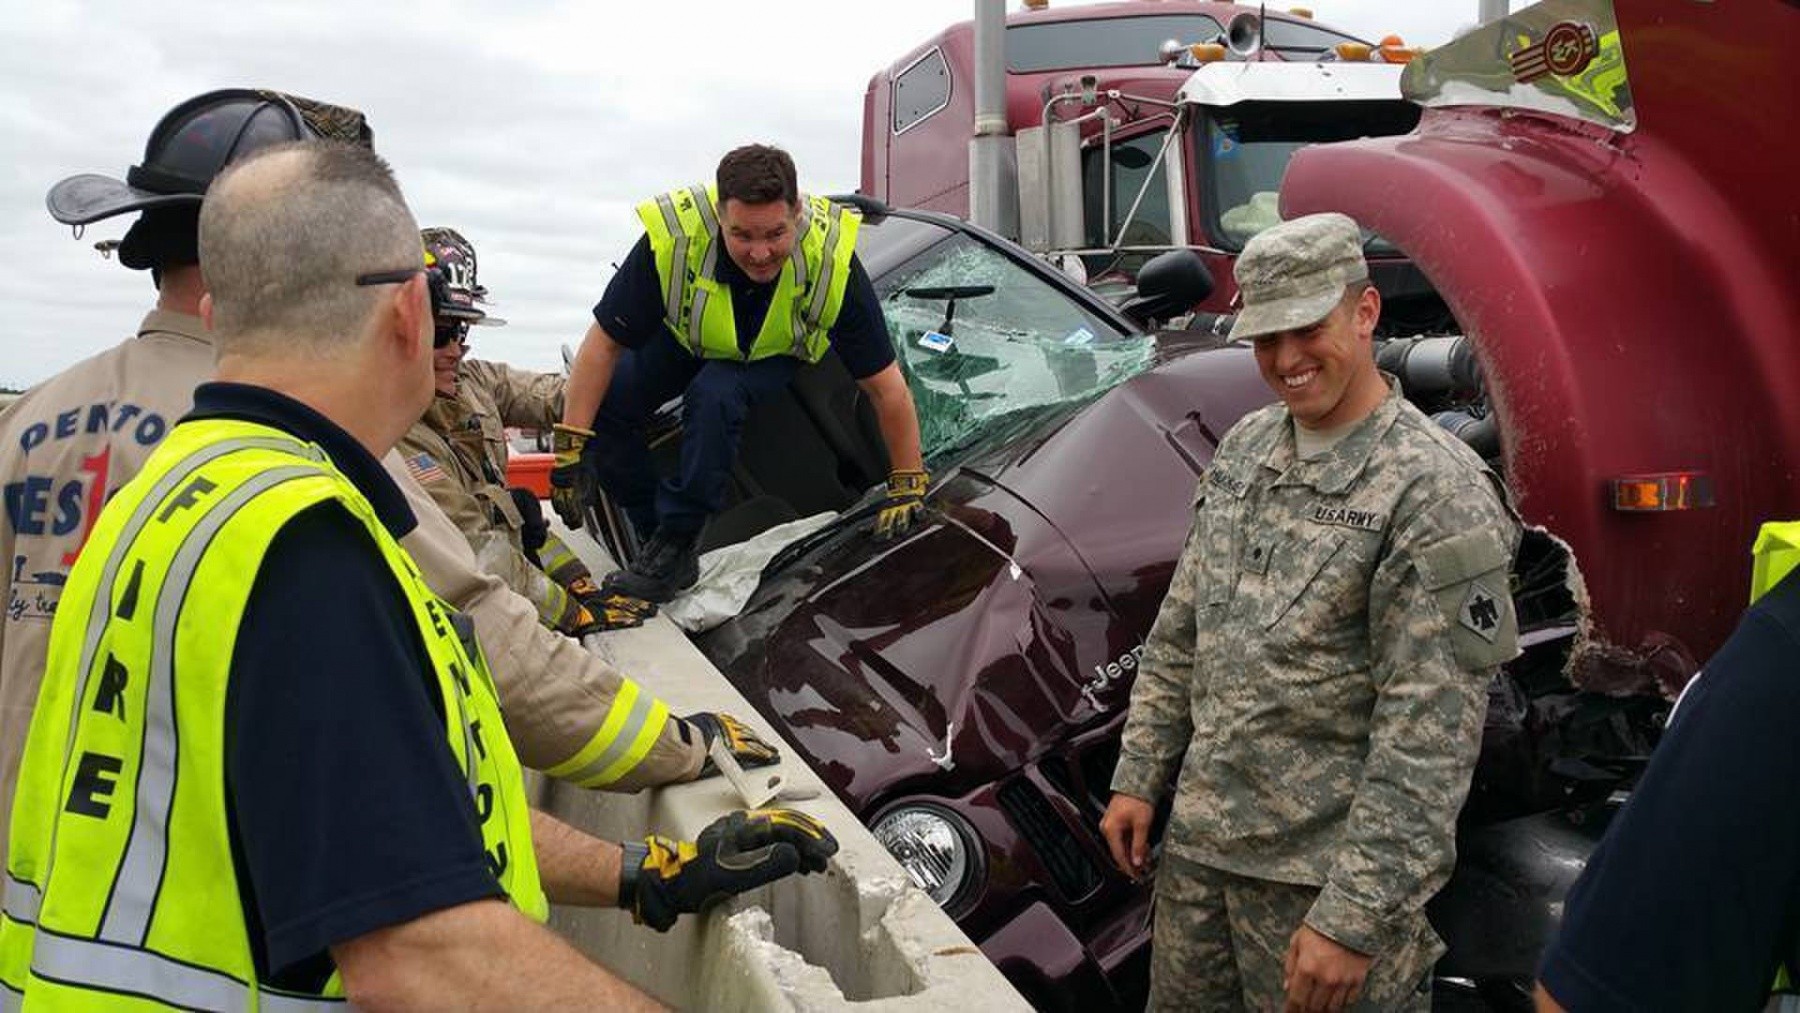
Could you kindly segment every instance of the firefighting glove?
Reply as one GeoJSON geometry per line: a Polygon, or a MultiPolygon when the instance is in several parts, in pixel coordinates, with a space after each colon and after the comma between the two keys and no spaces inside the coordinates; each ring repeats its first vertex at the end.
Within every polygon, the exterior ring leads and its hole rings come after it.
{"type": "Polygon", "coordinates": [[[552,505],[567,526],[574,531],[583,529],[585,507],[596,499],[596,484],[592,469],[583,462],[583,451],[588,440],[595,435],[591,430],[556,423],[553,428],[552,448],[555,456],[550,475],[552,505]]]}
{"type": "Polygon", "coordinates": [[[579,640],[590,634],[641,627],[644,621],[641,617],[628,612],[594,611],[572,598],[571,602],[577,607],[572,620],[559,628],[568,635],[579,640]]]}
{"type": "Polygon", "coordinates": [[[595,582],[590,574],[585,574],[567,583],[568,592],[596,614],[604,613],[635,617],[640,623],[658,612],[657,604],[614,591],[604,590],[595,582]]]}
{"type": "Polygon", "coordinates": [[[828,829],[809,815],[792,809],[762,809],[731,812],[705,828],[694,843],[652,835],[641,842],[624,842],[618,906],[632,912],[634,921],[664,932],[683,914],[697,912],[716,902],[793,874],[822,872],[839,845],[828,829]]]}
{"type": "MultiPolygon", "coordinates": [[[[703,744],[709,751],[714,741],[722,738],[726,747],[741,766],[746,768],[768,766],[780,762],[780,752],[760,738],[754,730],[727,713],[700,712],[681,718],[685,723],[699,732],[703,739],[703,744]]],[[[702,778],[719,774],[717,766],[709,755],[697,777],[702,778]]]]}
{"type": "Polygon", "coordinates": [[[912,528],[924,511],[924,499],[929,483],[929,474],[924,471],[901,470],[890,473],[887,483],[887,501],[877,515],[872,530],[877,541],[886,541],[903,536],[912,528]]]}

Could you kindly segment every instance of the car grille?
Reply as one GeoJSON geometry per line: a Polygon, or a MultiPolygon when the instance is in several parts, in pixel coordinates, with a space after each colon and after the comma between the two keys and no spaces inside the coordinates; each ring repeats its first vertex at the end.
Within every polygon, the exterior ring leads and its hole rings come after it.
{"type": "Polygon", "coordinates": [[[1031,782],[1023,778],[1016,778],[1001,787],[997,793],[997,800],[1017,830],[1036,852],[1065,899],[1072,901],[1084,897],[1100,885],[1100,876],[1073,835],[1068,824],[1059,817],[1051,804],[1031,782]]]}

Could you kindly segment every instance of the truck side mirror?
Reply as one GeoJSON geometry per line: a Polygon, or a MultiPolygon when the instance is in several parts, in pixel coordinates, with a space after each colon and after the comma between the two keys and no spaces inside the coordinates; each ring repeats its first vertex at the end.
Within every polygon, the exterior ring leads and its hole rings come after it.
{"type": "Polygon", "coordinates": [[[1191,250],[1179,249],[1159,254],[1141,267],[1136,276],[1137,294],[1120,307],[1122,312],[1141,326],[1149,328],[1154,321],[1164,320],[1188,311],[1211,295],[1215,284],[1212,275],[1198,254],[1191,250]]]}

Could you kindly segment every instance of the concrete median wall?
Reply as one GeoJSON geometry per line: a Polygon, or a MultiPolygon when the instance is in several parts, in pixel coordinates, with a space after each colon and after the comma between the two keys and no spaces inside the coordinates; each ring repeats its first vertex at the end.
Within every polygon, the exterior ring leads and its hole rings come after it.
{"type": "MultiPolygon", "coordinates": [[[[752,778],[778,771],[785,779],[784,791],[811,797],[771,802],[803,809],[829,825],[842,847],[825,874],[792,877],[681,922],[665,935],[635,925],[624,912],[556,908],[551,925],[594,958],[676,1008],[713,1011],[818,1010],[850,1008],[880,1010],[1027,1010],[1029,1006],[941,909],[912,884],[900,866],[674,625],[659,615],[643,628],[591,637],[590,646],[680,712],[727,711],[748,722],[784,753],[781,766],[751,773],[752,778]]],[[[745,805],[729,781],[717,777],[630,796],[594,793],[541,779],[536,787],[541,806],[555,815],[597,836],[623,840],[654,832],[689,840],[719,815],[745,805]]],[[[602,549],[584,534],[559,532],[599,575],[612,568],[602,549]]]]}

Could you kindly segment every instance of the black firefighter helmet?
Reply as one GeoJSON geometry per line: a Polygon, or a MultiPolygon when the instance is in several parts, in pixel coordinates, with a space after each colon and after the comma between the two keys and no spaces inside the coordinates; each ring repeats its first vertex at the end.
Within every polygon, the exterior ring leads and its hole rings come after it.
{"type": "Polygon", "coordinates": [[[120,262],[134,270],[197,262],[197,215],[205,191],[222,168],[248,153],[285,142],[326,137],[372,146],[372,131],[359,111],[269,90],[237,88],[212,91],[187,100],[163,116],[150,135],[141,164],[130,167],[123,181],[98,174],[72,175],[53,186],[45,199],[49,212],[57,221],[78,227],[127,212],[142,212],[119,246],[120,262]]]}
{"type": "Polygon", "coordinates": [[[426,265],[440,276],[443,283],[438,303],[433,306],[436,315],[468,324],[483,325],[504,325],[506,321],[488,314],[479,304],[487,304],[487,289],[478,282],[476,255],[472,244],[455,229],[446,227],[431,227],[420,230],[425,252],[426,265]]]}

